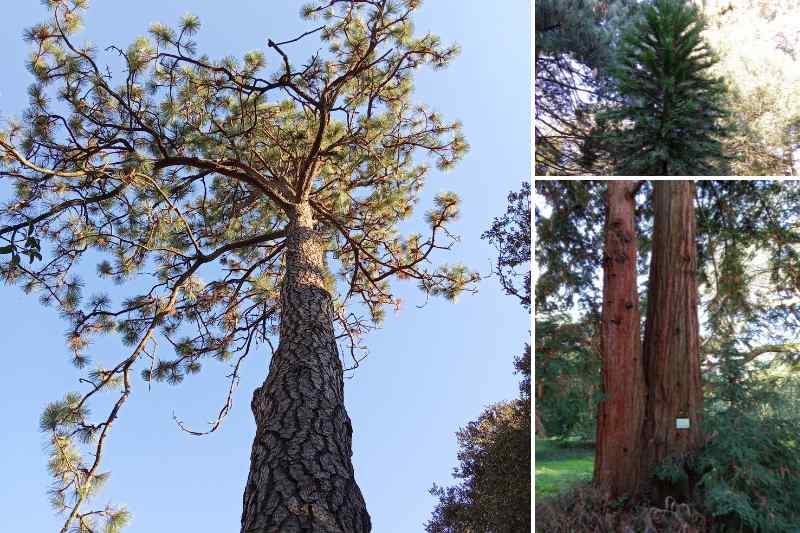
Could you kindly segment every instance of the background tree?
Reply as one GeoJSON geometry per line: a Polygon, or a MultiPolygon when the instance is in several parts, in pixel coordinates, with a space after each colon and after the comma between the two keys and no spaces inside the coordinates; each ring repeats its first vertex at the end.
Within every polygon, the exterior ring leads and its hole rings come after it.
{"type": "Polygon", "coordinates": [[[535,385],[536,413],[549,437],[577,437],[592,441],[596,435],[596,409],[602,381],[600,357],[600,332],[601,293],[595,277],[602,266],[603,231],[605,216],[604,198],[606,187],[603,181],[562,181],[537,179],[535,183],[536,253],[537,276],[534,290],[535,352],[536,380],[535,385]]]}
{"type": "MultiPolygon", "coordinates": [[[[458,458],[460,463],[453,476],[463,481],[454,487],[439,487],[434,484],[430,493],[439,498],[431,520],[424,525],[428,533],[513,532],[531,530],[531,484],[531,365],[530,345],[526,343],[524,353],[515,360],[515,367],[523,377],[520,387],[520,398],[491,405],[480,414],[479,418],[457,432],[459,447],[458,458]]],[[[502,217],[496,218],[488,231],[481,236],[495,245],[499,254],[496,265],[501,285],[507,294],[517,297],[524,308],[530,311],[530,254],[531,230],[530,183],[524,182],[519,192],[509,193],[507,213],[502,217]],[[522,272],[514,270],[525,264],[529,267],[522,272]]]]}
{"type": "Polygon", "coordinates": [[[459,446],[459,467],[455,469],[454,476],[462,480],[460,485],[445,488],[434,485],[430,492],[439,498],[431,520],[426,524],[426,532],[431,533],[505,532],[509,533],[530,530],[531,480],[528,474],[531,470],[530,455],[530,410],[521,409],[521,400],[509,402],[499,402],[488,407],[479,417],[457,433],[459,446]]]}
{"type": "Polygon", "coordinates": [[[567,174],[585,174],[601,170],[599,161],[591,161],[584,156],[582,146],[590,140],[594,122],[593,114],[598,102],[606,99],[611,88],[608,70],[621,29],[639,9],[639,3],[632,0],[545,0],[535,2],[535,135],[536,173],[540,175],[567,174]]]}
{"type": "Polygon", "coordinates": [[[299,530],[369,531],[370,521],[351,469],[351,426],[343,405],[342,365],[337,351],[336,338],[349,339],[353,365],[358,365],[359,336],[382,319],[384,305],[399,305],[388,281],[395,276],[416,279],[424,292],[453,298],[478,278],[461,265],[430,267],[433,252],[454,242],[446,226],[459,214],[453,193],[440,193],[427,217],[431,235],[401,236],[396,225],[410,215],[428,169],[415,156],[427,152],[441,169],[451,167],[467,149],[457,123],[449,123],[424,106],[411,104],[411,71],[424,64],[442,68],[458,51],[430,34],[415,38],[410,21],[419,2],[332,0],[306,6],[304,16],[323,19],[322,25],[293,40],[267,43],[278,61],[273,73],[264,73],[264,57],[259,51],[217,61],[198,55],[192,38],[200,22],[188,14],[176,29],[158,23],[127,48],[109,47],[123,63],[124,76],[114,79],[94,48],[74,42],[85,0],[52,0],[50,19],[25,32],[34,49],[28,66],[36,78],[22,124],[11,124],[0,138],[3,177],[14,187],[15,195],[2,209],[0,235],[12,259],[1,268],[4,279],[40,293],[44,303],[54,304],[70,322],[69,344],[77,367],[90,364],[86,349],[93,335],[118,331],[133,350],[120,361],[99,364],[87,377],[88,392],[71,393],[45,410],[41,427],[50,434],[54,505],[66,515],[64,527],[94,528],[98,517],[117,528],[128,515],[115,509],[88,511],[82,508],[106,477],[99,469],[108,432],[132,390],[136,368],[145,379],[178,383],[210,357],[234,363],[229,395],[211,432],[230,409],[240,362],[254,346],[280,334],[266,383],[255,392],[252,405],[257,427],[242,515],[242,531],[299,530]],[[70,274],[81,259],[99,260],[98,274],[127,285],[130,297],[116,304],[105,294],[83,298],[83,281],[70,274]],[[289,60],[289,46],[318,33],[326,46],[299,67],[289,60]],[[111,388],[119,394],[106,418],[90,420],[88,407],[93,395],[111,388]],[[162,359],[155,349],[157,339],[174,347],[175,358],[162,359]],[[152,285],[131,282],[143,272],[155,273],[152,285]],[[26,264],[18,259],[24,251],[39,261],[26,264]],[[41,254],[41,242],[52,247],[41,254]],[[353,297],[359,305],[344,307],[353,297]]]}
{"type": "Polygon", "coordinates": [[[602,396],[602,367],[600,359],[600,344],[598,332],[594,329],[598,324],[593,321],[573,322],[569,315],[552,314],[544,317],[537,314],[535,321],[535,353],[536,381],[534,393],[536,401],[534,412],[538,436],[566,439],[573,438],[586,442],[594,442],[597,431],[597,405],[602,396]]]}
{"type": "Polygon", "coordinates": [[[726,342],[735,338],[735,347],[749,362],[758,358],[792,365],[799,359],[796,336],[799,313],[797,302],[797,222],[799,214],[797,207],[800,191],[796,182],[770,181],[734,181],[728,182],[702,181],[697,184],[696,210],[698,233],[698,260],[701,266],[698,279],[701,289],[701,304],[708,318],[703,325],[704,333],[701,347],[707,374],[716,372],[721,358],[715,354],[727,351],[726,342]]]}
{"type": "Polygon", "coordinates": [[[800,58],[800,34],[796,18],[800,4],[797,0],[766,2],[755,0],[732,0],[728,1],[708,1],[703,9],[708,21],[704,36],[719,55],[720,60],[711,70],[726,79],[732,94],[728,105],[738,126],[736,132],[725,141],[726,151],[737,155],[729,167],[733,175],[796,175],[799,170],[794,156],[798,143],[798,125],[800,121],[800,58]]]}
{"type": "Polygon", "coordinates": [[[624,36],[617,54],[617,62],[612,70],[622,101],[619,106],[601,114],[598,118],[598,134],[602,139],[602,148],[615,163],[616,173],[628,175],[702,175],[726,173],[726,159],[722,139],[729,134],[726,85],[721,78],[713,76],[710,69],[719,61],[700,33],[705,29],[705,22],[698,10],[683,0],[656,0],[644,7],[642,16],[624,36]]]}

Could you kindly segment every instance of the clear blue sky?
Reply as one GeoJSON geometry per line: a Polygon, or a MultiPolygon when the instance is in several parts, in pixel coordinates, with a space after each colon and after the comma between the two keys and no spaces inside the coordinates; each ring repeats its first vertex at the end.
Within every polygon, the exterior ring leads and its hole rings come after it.
{"type": "MultiPolygon", "coordinates": [[[[451,485],[457,450],[455,431],[477,417],[487,404],[516,396],[519,377],[513,374],[512,362],[530,333],[530,317],[512,298],[502,294],[496,277],[482,281],[479,295],[464,295],[456,305],[437,298],[419,310],[424,298],[412,284],[400,285],[399,294],[407,303],[398,315],[388,311],[384,328],[369,335],[370,356],[346,383],[346,403],[354,427],[354,468],[377,533],[421,532],[436,501],[427,493],[432,484],[451,485]]],[[[437,191],[456,190],[463,199],[461,220],[453,227],[464,239],[444,260],[460,260],[486,274],[497,255],[479,236],[506,207],[506,194],[530,174],[530,3],[526,0],[493,3],[477,0],[427,0],[416,17],[417,32],[432,31],[462,46],[462,54],[448,69],[438,72],[419,70],[415,96],[447,117],[462,120],[471,151],[451,173],[431,173],[419,211],[420,217],[437,191]]],[[[188,377],[180,386],[154,385],[151,391],[137,378],[133,395],[111,433],[105,464],[113,476],[96,502],[126,504],[135,517],[126,532],[191,531],[238,532],[243,491],[255,427],[249,405],[252,391],[266,376],[268,350],[262,348],[261,354],[247,358],[235,407],[218,433],[196,438],[180,431],[172,420],[172,412],[200,429],[220,408],[227,386],[222,365],[207,363],[202,374],[188,377]]],[[[70,390],[80,390],[80,371],[71,366],[64,338],[66,326],[55,310],[40,306],[35,295],[25,296],[18,287],[0,286],[0,353],[3,359],[0,375],[0,418],[4,425],[0,441],[0,531],[55,531],[64,521],[52,513],[47,497],[45,438],[37,428],[43,406],[70,390]]],[[[289,39],[309,28],[298,16],[301,2],[240,0],[102,2],[93,1],[80,36],[102,49],[111,44],[126,46],[155,20],[174,25],[187,10],[199,16],[204,26],[197,37],[200,51],[215,57],[261,48],[267,55],[266,38],[289,39]]],[[[25,90],[33,79],[23,66],[29,51],[21,37],[23,29],[43,19],[46,10],[36,0],[5,3],[0,23],[0,117],[18,116],[26,103],[25,90]]],[[[126,349],[114,337],[93,344],[94,355],[116,357],[126,349]]],[[[88,294],[105,287],[94,279],[94,263],[84,266],[88,294]]]]}

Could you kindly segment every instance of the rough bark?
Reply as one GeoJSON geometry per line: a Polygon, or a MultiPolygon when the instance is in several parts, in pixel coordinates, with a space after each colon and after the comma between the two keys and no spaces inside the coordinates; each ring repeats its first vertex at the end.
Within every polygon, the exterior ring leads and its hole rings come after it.
{"type": "Polygon", "coordinates": [[[608,185],[607,208],[603,262],[604,280],[601,325],[601,352],[603,363],[603,386],[604,398],[598,408],[597,444],[594,475],[594,482],[605,489],[610,498],[636,493],[640,483],[641,451],[640,441],[645,395],[641,352],[640,319],[636,264],[637,247],[634,220],[636,181],[610,181],[608,185]]]}
{"type": "Polygon", "coordinates": [[[371,524],[362,495],[355,481],[351,458],[351,423],[345,410],[342,369],[334,336],[331,298],[324,286],[323,247],[315,231],[310,208],[302,205],[292,216],[287,237],[286,272],[281,292],[281,318],[279,346],[272,359],[267,380],[254,393],[251,406],[255,417],[257,429],[252,449],[250,473],[245,490],[241,532],[246,533],[293,533],[297,532],[364,533],[371,531],[371,524]]]}
{"type": "MultiPolygon", "coordinates": [[[[697,267],[694,213],[694,184],[690,181],[655,181],[653,196],[654,222],[643,357],[648,395],[643,428],[643,471],[650,472],[657,464],[670,457],[680,457],[699,448],[703,442],[702,424],[703,400],[699,343],[698,300],[696,276],[697,267]],[[689,418],[690,429],[676,429],[676,418],[689,418]]],[[[685,490],[679,488],[678,495],[685,490]]]]}

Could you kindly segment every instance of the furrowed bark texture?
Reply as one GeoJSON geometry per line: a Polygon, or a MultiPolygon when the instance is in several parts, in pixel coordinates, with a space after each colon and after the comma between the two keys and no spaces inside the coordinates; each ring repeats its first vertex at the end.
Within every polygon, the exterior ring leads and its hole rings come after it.
{"type": "Polygon", "coordinates": [[[645,395],[640,330],[640,317],[636,265],[637,245],[635,231],[635,196],[636,183],[631,181],[610,181],[608,185],[607,208],[603,262],[604,277],[601,325],[601,351],[603,363],[603,382],[604,400],[599,404],[594,482],[606,490],[610,499],[637,492],[640,483],[641,453],[641,430],[644,411],[645,395]]]}
{"type": "Polygon", "coordinates": [[[371,529],[370,519],[352,467],[351,422],[345,410],[342,369],[334,336],[331,298],[324,286],[323,248],[314,229],[310,208],[302,205],[291,219],[287,238],[286,275],[281,291],[280,343],[272,359],[268,376],[264,384],[255,391],[251,404],[257,428],[252,450],[250,471],[244,495],[241,533],[368,533],[371,529]]]}
{"type": "Polygon", "coordinates": [[[690,181],[655,181],[653,195],[654,223],[643,356],[648,395],[643,430],[644,455],[643,470],[649,473],[659,463],[668,457],[681,456],[703,445],[702,420],[703,396],[700,363],[697,283],[696,278],[697,265],[694,214],[694,184],[690,181]],[[676,429],[676,418],[689,418],[690,429],[676,429]]]}

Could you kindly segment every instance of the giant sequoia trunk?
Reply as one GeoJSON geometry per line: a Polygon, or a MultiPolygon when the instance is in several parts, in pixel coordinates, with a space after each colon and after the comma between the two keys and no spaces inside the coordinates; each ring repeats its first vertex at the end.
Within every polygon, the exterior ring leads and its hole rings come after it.
{"type": "Polygon", "coordinates": [[[669,457],[680,457],[699,448],[703,442],[702,426],[703,396],[700,364],[697,281],[697,267],[694,214],[694,184],[690,181],[655,181],[653,196],[654,222],[643,357],[648,394],[643,430],[643,470],[649,472],[659,463],[669,457]]]}
{"type": "Polygon", "coordinates": [[[641,352],[640,319],[636,264],[637,246],[635,232],[634,207],[635,181],[609,181],[608,185],[607,208],[603,262],[604,280],[601,325],[601,352],[603,363],[603,386],[604,398],[599,406],[594,481],[608,491],[608,496],[612,498],[635,493],[640,485],[641,451],[641,425],[644,412],[645,393],[641,352]]]}
{"type": "Polygon", "coordinates": [[[246,533],[362,533],[371,531],[370,519],[361,493],[355,481],[351,458],[351,424],[344,406],[342,369],[333,332],[331,296],[324,287],[323,247],[314,228],[310,208],[302,205],[292,217],[286,243],[286,273],[281,292],[280,344],[272,359],[268,376],[264,384],[255,391],[252,403],[257,429],[252,449],[250,473],[245,490],[241,532],[246,533]]]}

